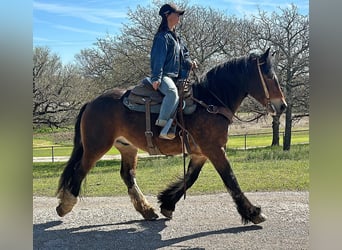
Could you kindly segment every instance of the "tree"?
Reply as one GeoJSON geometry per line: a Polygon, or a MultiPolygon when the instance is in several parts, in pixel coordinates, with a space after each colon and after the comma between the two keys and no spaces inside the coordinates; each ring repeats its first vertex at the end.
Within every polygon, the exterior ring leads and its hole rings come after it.
{"type": "Polygon", "coordinates": [[[89,97],[91,86],[89,82],[82,78],[75,67],[71,65],[62,66],[60,59],[57,55],[51,53],[47,47],[35,47],[33,53],[33,126],[38,127],[44,125],[51,127],[59,127],[67,124],[73,120],[80,107],[89,97]]]}
{"type": "MultiPolygon", "coordinates": [[[[108,35],[104,38],[100,38],[95,45],[96,48],[83,50],[76,57],[80,63],[83,72],[105,86],[104,88],[117,87],[128,87],[136,84],[145,77],[150,75],[150,51],[154,36],[160,23],[161,19],[158,13],[161,5],[159,1],[154,1],[154,7],[149,6],[145,7],[138,6],[135,11],[130,10],[128,13],[129,23],[124,25],[120,36],[115,37],[108,35]]],[[[235,28],[237,20],[233,18],[228,18],[222,13],[209,8],[197,6],[188,6],[184,3],[179,6],[186,9],[186,15],[182,17],[181,24],[177,29],[177,33],[184,39],[187,45],[193,59],[197,59],[200,65],[199,74],[207,70],[217,64],[228,59],[224,53],[223,48],[227,48],[234,40],[234,36],[227,36],[226,33],[235,28]]]]}
{"type": "Polygon", "coordinates": [[[203,72],[208,70],[217,64],[227,60],[227,54],[230,57],[234,56],[232,47],[235,36],[226,34],[232,34],[236,28],[237,24],[237,20],[234,18],[229,18],[222,12],[214,10],[210,8],[206,8],[199,6],[192,6],[187,8],[186,15],[182,21],[180,29],[180,34],[184,37],[193,58],[196,58],[200,65],[203,72]]]}
{"type": "Polygon", "coordinates": [[[138,6],[134,12],[130,10],[128,13],[129,24],[124,24],[121,36],[112,36],[108,34],[105,38],[99,38],[95,44],[96,48],[82,50],[80,54],[76,56],[82,70],[85,75],[90,77],[100,85],[101,85],[104,91],[110,88],[117,87],[129,87],[135,85],[145,77],[150,74],[149,63],[149,51],[152,45],[154,34],[158,26],[158,14],[157,10],[149,8],[145,8],[138,6]]]}
{"type": "MultiPolygon", "coordinates": [[[[259,16],[253,18],[255,25],[253,31],[255,38],[268,43],[277,51],[276,56],[276,64],[278,71],[279,80],[282,85],[288,106],[286,110],[285,125],[285,133],[283,147],[284,150],[290,150],[291,138],[292,122],[296,119],[309,115],[309,21],[307,16],[299,14],[297,7],[293,4],[289,7],[281,10],[280,14],[274,12],[269,15],[259,10],[259,16]]],[[[279,117],[274,117],[273,124],[275,129],[279,130],[279,117]]]]}
{"type": "MultiPolygon", "coordinates": [[[[292,121],[308,114],[308,17],[299,15],[297,9],[294,5],[286,9],[282,9],[280,14],[274,12],[269,15],[259,10],[259,15],[240,19],[233,17],[227,17],[223,12],[199,6],[189,6],[187,1],[178,5],[186,10],[186,14],[182,19],[177,31],[186,42],[190,51],[191,56],[199,62],[200,66],[198,74],[205,72],[216,65],[233,57],[245,55],[255,50],[265,51],[269,47],[276,51],[275,58],[276,70],[283,88],[289,107],[286,112],[286,123],[284,149],[289,148],[290,142],[292,121]]],[[[155,33],[161,20],[158,12],[162,1],[153,1],[153,6],[139,7],[135,10],[129,10],[128,14],[129,22],[123,26],[121,35],[117,36],[108,35],[104,38],[99,38],[94,48],[83,50],[77,57],[83,74],[97,83],[104,91],[109,88],[118,87],[129,87],[136,84],[145,77],[150,75],[149,55],[155,33]]],[[[247,98],[243,103],[240,110],[255,110],[260,113],[264,108],[247,98]]],[[[279,145],[279,117],[275,116],[273,120],[273,138],[272,145],[279,145]]]]}

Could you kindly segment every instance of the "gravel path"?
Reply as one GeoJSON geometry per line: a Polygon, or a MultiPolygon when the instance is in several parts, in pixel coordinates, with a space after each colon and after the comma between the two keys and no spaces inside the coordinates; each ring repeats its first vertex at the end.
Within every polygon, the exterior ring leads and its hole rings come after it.
{"type": "MultiPolygon", "coordinates": [[[[145,221],[134,209],[128,197],[84,197],[77,203],[72,212],[62,218],[58,217],[55,211],[58,199],[46,197],[33,197],[33,231],[34,249],[150,249],[262,249],[309,249],[309,192],[257,192],[245,194],[253,203],[261,206],[268,220],[260,225],[245,225],[241,224],[240,218],[228,193],[195,196],[188,194],[185,200],[181,199],[178,203],[172,220],[166,220],[160,213],[160,218],[155,221],[145,221]]],[[[146,196],[152,205],[158,208],[156,196],[146,196]]]]}

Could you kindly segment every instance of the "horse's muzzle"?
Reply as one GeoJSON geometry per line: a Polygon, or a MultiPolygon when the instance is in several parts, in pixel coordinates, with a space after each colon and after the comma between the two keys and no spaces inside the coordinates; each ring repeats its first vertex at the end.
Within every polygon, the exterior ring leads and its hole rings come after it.
{"type": "Polygon", "coordinates": [[[285,100],[283,99],[273,99],[272,101],[271,99],[267,106],[268,112],[272,115],[279,115],[283,113],[286,109],[287,108],[287,104],[285,100]]]}

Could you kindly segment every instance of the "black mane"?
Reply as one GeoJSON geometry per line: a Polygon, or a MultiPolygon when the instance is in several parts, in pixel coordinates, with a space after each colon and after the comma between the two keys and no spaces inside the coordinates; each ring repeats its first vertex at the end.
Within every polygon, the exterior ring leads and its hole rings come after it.
{"type": "Polygon", "coordinates": [[[244,98],[247,94],[247,88],[245,83],[250,79],[251,75],[250,66],[252,60],[260,56],[259,54],[253,53],[251,55],[233,58],[221,64],[214,67],[207,72],[201,79],[199,83],[194,85],[194,96],[208,104],[222,106],[222,103],[213,96],[216,95],[225,105],[231,109],[234,109],[233,104],[237,98],[244,98]]]}

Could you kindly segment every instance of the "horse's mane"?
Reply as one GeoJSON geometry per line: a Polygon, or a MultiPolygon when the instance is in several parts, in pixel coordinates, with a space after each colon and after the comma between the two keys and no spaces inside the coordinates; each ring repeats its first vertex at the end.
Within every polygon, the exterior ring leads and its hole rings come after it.
{"type": "Polygon", "coordinates": [[[199,98],[209,104],[218,105],[222,104],[214,97],[212,93],[218,97],[223,102],[228,106],[231,107],[230,105],[233,100],[232,95],[243,92],[245,96],[247,93],[246,87],[244,83],[250,76],[249,65],[251,60],[261,55],[256,53],[252,53],[247,56],[236,57],[216,66],[211,69],[201,77],[199,83],[194,85],[194,94],[199,98]]]}

